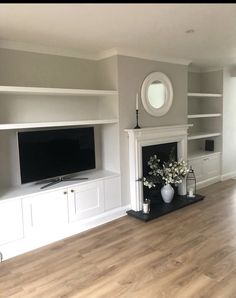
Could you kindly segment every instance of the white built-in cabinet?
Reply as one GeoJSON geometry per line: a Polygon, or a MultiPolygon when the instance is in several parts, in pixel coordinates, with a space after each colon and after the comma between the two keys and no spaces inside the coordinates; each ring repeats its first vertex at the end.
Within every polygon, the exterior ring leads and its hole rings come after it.
{"type": "Polygon", "coordinates": [[[55,190],[52,192],[39,194],[26,197],[23,197],[22,200],[24,219],[24,227],[25,237],[40,238],[53,237],[57,232],[61,233],[61,229],[64,229],[68,222],[67,193],[67,189],[63,189],[61,190],[55,190]]]}
{"type": "Polygon", "coordinates": [[[223,77],[221,71],[201,73],[189,73],[188,113],[188,124],[190,125],[188,139],[188,162],[192,167],[194,169],[198,188],[205,186],[220,180],[221,174],[221,163],[222,141],[222,128],[223,102],[223,77]],[[214,141],[214,151],[206,151],[205,144],[206,140],[210,140],[214,141]]]}
{"type": "MultiPolygon", "coordinates": [[[[121,216],[125,215],[125,210],[121,211],[121,200],[119,191],[115,193],[116,190],[120,189],[120,179],[119,175],[107,172],[105,177],[100,172],[100,178],[90,181],[70,184],[70,182],[66,182],[67,186],[57,189],[56,187],[52,190],[41,190],[35,193],[23,195],[27,190],[18,189],[18,198],[11,198],[16,192],[2,194],[2,199],[0,203],[0,251],[4,259],[23,253],[52,242],[78,233],[85,230],[121,216]],[[109,206],[108,211],[105,206],[109,206]]],[[[36,190],[36,186],[32,186],[32,189],[36,190]]]]}
{"type": "Polygon", "coordinates": [[[210,154],[189,159],[189,165],[191,165],[194,170],[196,179],[198,184],[198,186],[204,186],[215,182],[219,180],[220,178],[220,171],[221,155],[220,153],[216,153],[214,154],[210,154]]]}
{"type": "Polygon", "coordinates": [[[75,186],[68,189],[69,217],[69,221],[71,222],[83,219],[100,214],[104,211],[104,185],[102,181],[91,183],[88,184],[75,186]]]}
{"type": "Polygon", "coordinates": [[[119,177],[110,178],[106,179],[104,186],[105,203],[104,207],[106,212],[113,209],[116,208],[121,205],[121,188],[119,187],[120,185],[120,177],[118,176],[119,177]]]}
{"type": "Polygon", "coordinates": [[[94,90],[32,87],[12,86],[0,86],[0,209],[0,252],[3,256],[3,260],[78,233],[126,214],[126,209],[121,206],[120,172],[119,141],[118,92],[114,90],[94,90]],[[25,185],[21,185],[18,153],[17,146],[17,132],[21,130],[29,130],[59,127],[77,127],[80,126],[94,126],[95,138],[96,169],[84,172],[78,173],[77,177],[87,177],[89,180],[75,181],[67,181],[42,190],[39,184],[30,183],[25,185]]]}
{"type": "Polygon", "coordinates": [[[23,230],[24,232],[23,225],[22,203],[22,201],[20,200],[7,200],[0,202],[0,246],[4,245],[17,240],[23,238],[23,230]]]}

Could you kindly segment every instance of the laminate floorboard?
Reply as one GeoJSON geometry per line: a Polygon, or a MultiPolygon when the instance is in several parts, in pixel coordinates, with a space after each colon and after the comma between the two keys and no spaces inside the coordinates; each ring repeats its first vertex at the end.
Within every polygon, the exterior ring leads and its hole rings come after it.
{"type": "Polygon", "coordinates": [[[6,261],[0,264],[0,298],[108,298],[122,297],[129,298],[236,298],[236,180],[230,180],[217,183],[199,191],[199,193],[206,196],[204,200],[146,223],[132,217],[127,216],[98,227],[6,261]]]}

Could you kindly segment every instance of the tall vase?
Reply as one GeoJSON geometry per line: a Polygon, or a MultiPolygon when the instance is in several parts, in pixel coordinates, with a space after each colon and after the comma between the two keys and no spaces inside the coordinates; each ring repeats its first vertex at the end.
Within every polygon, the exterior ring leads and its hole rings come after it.
{"type": "Polygon", "coordinates": [[[162,198],[165,203],[170,203],[173,199],[174,195],[174,191],[173,187],[169,184],[166,185],[165,185],[161,188],[161,192],[162,198]]]}

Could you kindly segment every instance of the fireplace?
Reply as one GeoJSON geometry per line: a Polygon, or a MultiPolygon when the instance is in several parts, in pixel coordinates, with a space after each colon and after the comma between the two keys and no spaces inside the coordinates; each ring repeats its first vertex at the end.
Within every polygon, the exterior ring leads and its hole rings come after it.
{"type": "MultiPolygon", "coordinates": [[[[143,151],[149,150],[148,147],[164,144],[168,147],[171,144],[176,143],[176,156],[177,160],[187,160],[187,132],[189,125],[178,125],[174,126],[164,126],[148,128],[136,129],[128,129],[124,130],[128,133],[129,139],[129,168],[130,188],[131,206],[132,210],[137,211],[142,211],[143,195],[143,184],[141,180],[143,177],[143,151]]],[[[186,186],[184,181],[178,188],[178,192],[181,196],[186,194],[186,186]]]]}
{"type": "Polygon", "coordinates": [[[186,197],[186,185],[185,180],[176,190],[176,195],[174,199],[170,204],[164,203],[160,196],[158,193],[158,188],[154,191],[153,195],[149,193],[148,196],[151,200],[151,210],[150,214],[144,214],[142,211],[143,200],[146,193],[144,189],[142,179],[146,172],[144,165],[151,154],[157,153],[163,161],[168,160],[168,155],[173,151],[176,160],[187,160],[187,135],[188,125],[180,125],[176,126],[171,126],[136,129],[130,129],[124,130],[128,133],[129,139],[129,163],[130,169],[129,169],[131,205],[131,210],[127,211],[127,214],[144,221],[148,221],[202,200],[205,196],[197,195],[193,198],[186,197]]]}
{"type": "MultiPolygon", "coordinates": [[[[147,146],[143,146],[142,149],[142,169],[143,177],[147,176],[150,169],[148,165],[148,162],[151,156],[156,155],[160,159],[161,163],[167,162],[171,159],[177,161],[178,156],[177,153],[177,142],[173,142],[169,143],[165,143],[156,145],[147,146]]],[[[152,200],[152,201],[161,197],[160,188],[161,190],[162,185],[158,185],[154,188],[150,189],[147,187],[143,187],[143,198],[148,198],[152,200]]],[[[175,190],[175,194],[177,194],[178,190],[176,186],[175,190]]]]}

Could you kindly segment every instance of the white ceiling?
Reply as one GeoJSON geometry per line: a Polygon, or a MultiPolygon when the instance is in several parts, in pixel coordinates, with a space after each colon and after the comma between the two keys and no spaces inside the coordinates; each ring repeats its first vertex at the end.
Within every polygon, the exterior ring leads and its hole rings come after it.
{"type": "Polygon", "coordinates": [[[191,61],[195,64],[201,66],[218,66],[236,63],[236,4],[0,4],[0,47],[4,47],[43,51],[94,58],[101,57],[101,53],[114,51],[125,54],[162,60],[169,59],[185,62],[191,61]],[[190,29],[195,29],[194,33],[185,33],[190,29]]]}

